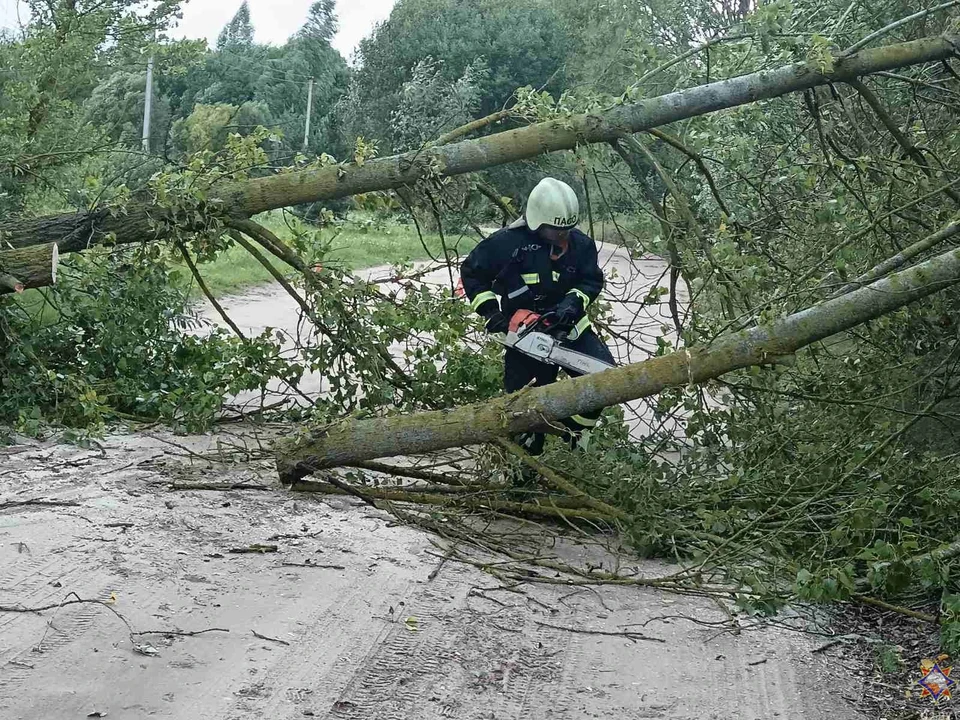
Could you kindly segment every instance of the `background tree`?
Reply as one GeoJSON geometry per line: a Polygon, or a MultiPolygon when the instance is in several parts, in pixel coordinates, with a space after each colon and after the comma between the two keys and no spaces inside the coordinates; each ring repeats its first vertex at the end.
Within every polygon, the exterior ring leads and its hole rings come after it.
{"type": "Polygon", "coordinates": [[[562,68],[567,55],[570,36],[550,3],[534,0],[506,3],[499,0],[482,0],[476,3],[459,3],[452,0],[399,0],[387,20],[378,26],[371,36],[361,41],[358,51],[359,68],[354,79],[357,102],[366,110],[364,122],[348,132],[377,138],[387,136],[392,111],[397,107],[401,91],[418,62],[429,56],[441,64],[441,77],[451,84],[462,78],[472,64],[484,59],[488,70],[481,87],[481,99],[476,113],[486,116],[508,104],[516,88],[529,85],[555,91],[562,86],[562,68]]]}
{"type": "Polygon", "coordinates": [[[299,32],[300,36],[324,43],[329,45],[339,29],[339,24],[335,12],[336,0],[317,0],[309,8],[306,22],[299,32]]]}
{"type": "Polygon", "coordinates": [[[111,142],[99,124],[89,123],[82,105],[101,80],[113,70],[110,65],[140,53],[151,42],[154,31],[162,32],[176,15],[179,3],[168,0],[155,4],[146,12],[141,4],[132,0],[89,1],[72,0],[58,3],[28,2],[31,20],[21,34],[7,34],[2,43],[4,81],[0,90],[0,102],[4,109],[0,122],[0,156],[4,170],[0,174],[0,208],[6,212],[26,212],[31,204],[31,193],[42,193],[41,206],[54,207],[63,202],[57,172],[70,172],[78,163],[104,149],[111,142]]]}
{"type": "Polygon", "coordinates": [[[250,48],[254,43],[254,30],[250,18],[249,8],[246,0],[244,0],[233,17],[223,29],[218,37],[216,49],[219,51],[243,49],[250,48]]]}

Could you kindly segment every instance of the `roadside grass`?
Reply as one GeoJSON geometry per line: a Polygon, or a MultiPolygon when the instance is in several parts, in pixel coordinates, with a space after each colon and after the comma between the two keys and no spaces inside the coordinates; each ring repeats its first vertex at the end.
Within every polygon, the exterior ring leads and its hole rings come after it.
{"type": "MultiPolygon", "coordinates": [[[[443,244],[439,235],[424,233],[422,241],[415,227],[390,220],[376,222],[370,218],[357,214],[352,216],[341,228],[326,228],[319,230],[315,254],[322,254],[322,264],[352,270],[383,265],[391,265],[443,257],[443,244]]],[[[199,266],[200,272],[214,296],[235,294],[251,287],[272,282],[272,276],[259,262],[241,247],[233,246],[214,261],[199,266]]],[[[292,217],[289,225],[278,211],[259,216],[254,219],[284,240],[292,240],[297,224],[292,217]]],[[[465,254],[477,243],[477,237],[446,237],[448,250],[454,254],[465,254]]],[[[277,262],[276,267],[286,275],[289,269],[277,262]]],[[[197,297],[201,294],[195,283],[190,292],[197,297]]],[[[317,231],[313,227],[302,225],[303,229],[317,231]]]]}

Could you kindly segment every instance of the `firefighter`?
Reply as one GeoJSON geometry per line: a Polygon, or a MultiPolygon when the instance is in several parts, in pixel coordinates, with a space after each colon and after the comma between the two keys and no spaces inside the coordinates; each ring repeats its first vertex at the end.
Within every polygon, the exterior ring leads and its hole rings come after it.
{"type": "MultiPolygon", "coordinates": [[[[487,333],[507,333],[511,316],[520,309],[543,314],[553,313],[556,328],[565,332],[564,346],[614,365],[610,350],[593,330],[586,311],[599,295],[604,284],[595,242],[575,227],[579,220],[579,205],[576,192],[564,182],[548,177],[541,180],[529,195],[523,217],[480,242],[461,265],[461,278],[464,292],[473,310],[485,319],[487,333]]],[[[556,381],[559,369],[507,347],[504,359],[504,390],[512,393],[531,383],[538,387],[556,381]]],[[[575,446],[584,430],[596,426],[601,410],[564,419],[562,423],[571,446],[575,446]]],[[[543,433],[528,432],[513,438],[532,455],[542,454],[545,437],[543,433]]],[[[579,373],[567,371],[573,377],[579,373]]]]}

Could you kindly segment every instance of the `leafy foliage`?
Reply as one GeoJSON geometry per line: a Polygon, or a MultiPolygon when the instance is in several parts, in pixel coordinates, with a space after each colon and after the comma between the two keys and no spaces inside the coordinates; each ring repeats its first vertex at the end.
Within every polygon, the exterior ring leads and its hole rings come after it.
{"type": "Polygon", "coordinates": [[[183,284],[162,248],[157,246],[101,257],[96,253],[70,258],[70,279],[44,297],[56,319],[43,321],[15,307],[5,307],[2,319],[4,335],[10,340],[2,356],[3,401],[0,405],[0,417],[13,421],[17,430],[34,435],[47,421],[95,431],[118,418],[159,419],[188,432],[206,429],[223,411],[225,398],[243,391],[260,389],[276,376],[295,382],[301,370],[281,359],[279,342],[269,332],[244,344],[220,331],[194,334],[199,328],[187,307],[183,284]]]}
{"type": "Polygon", "coordinates": [[[22,211],[26,206],[31,193],[38,185],[42,187],[57,170],[102,151],[109,142],[101,125],[89,121],[82,108],[84,101],[98,84],[105,66],[145,47],[154,29],[162,30],[176,13],[179,3],[163,0],[145,12],[141,3],[132,0],[79,1],[62,3],[28,2],[32,20],[20,37],[7,36],[0,40],[0,53],[3,81],[0,86],[0,163],[5,168],[0,177],[0,212],[22,211]]]}

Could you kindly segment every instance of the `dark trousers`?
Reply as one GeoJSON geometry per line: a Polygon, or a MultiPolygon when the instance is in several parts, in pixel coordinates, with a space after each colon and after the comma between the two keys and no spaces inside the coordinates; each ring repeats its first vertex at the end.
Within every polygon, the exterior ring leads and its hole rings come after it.
{"type": "MultiPolygon", "coordinates": [[[[511,349],[506,349],[504,361],[504,388],[507,393],[518,391],[533,381],[533,386],[544,386],[556,381],[560,368],[555,365],[543,363],[527,355],[511,349]]],[[[595,333],[592,329],[589,329],[575,341],[564,341],[563,346],[611,364],[616,364],[606,344],[595,333]]],[[[595,426],[603,410],[597,411],[572,416],[561,421],[567,432],[567,438],[572,446],[576,444],[583,430],[595,426]]],[[[531,433],[518,435],[513,439],[533,455],[542,454],[545,438],[544,433],[531,433]]],[[[579,377],[582,373],[563,368],[565,372],[572,377],[579,377]]]]}

